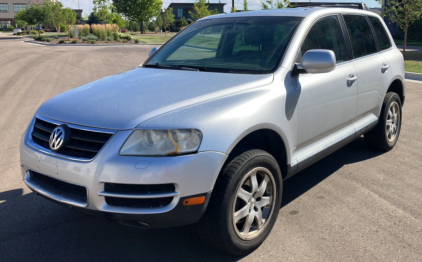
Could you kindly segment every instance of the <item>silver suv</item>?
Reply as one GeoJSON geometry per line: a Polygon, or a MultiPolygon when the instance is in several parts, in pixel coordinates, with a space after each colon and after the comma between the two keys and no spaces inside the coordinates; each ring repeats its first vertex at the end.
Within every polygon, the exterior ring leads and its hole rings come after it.
{"type": "Polygon", "coordinates": [[[22,140],[20,149],[23,178],[28,187],[39,194],[70,207],[100,214],[107,218],[126,225],[143,228],[172,227],[196,223],[200,236],[209,244],[229,253],[237,255],[247,254],[257,248],[268,236],[276,221],[281,204],[283,181],[362,135],[370,148],[387,151],[394,147],[399,137],[405,93],[403,56],[396,47],[382,19],[372,12],[343,8],[295,8],[282,10],[247,12],[213,16],[198,21],[184,30],[156,52],[138,68],[99,80],[61,94],[44,103],[38,110],[22,140]]]}

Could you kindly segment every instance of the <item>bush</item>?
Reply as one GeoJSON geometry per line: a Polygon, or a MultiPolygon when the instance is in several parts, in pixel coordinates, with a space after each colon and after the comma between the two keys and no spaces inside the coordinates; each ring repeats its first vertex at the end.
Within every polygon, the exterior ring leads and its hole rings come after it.
{"type": "Polygon", "coordinates": [[[47,37],[46,37],[44,41],[49,42],[53,41],[52,40],[51,38],[47,37]]]}
{"type": "Polygon", "coordinates": [[[58,36],[54,36],[55,40],[56,39],[60,38],[58,36]]]}
{"type": "Polygon", "coordinates": [[[38,36],[34,36],[33,39],[37,41],[41,41],[42,37],[38,36]]]}
{"type": "Polygon", "coordinates": [[[61,40],[57,43],[62,44],[66,43],[65,42],[65,40],[61,40]]]}
{"type": "Polygon", "coordinates": [[[97,41],[98,39],[98,37],[94,35],[89,35],[87,38],[87,40],[92,40],[97,41]]]}
{"type": "Polygon", "coordinates": [[[33,30],[31,30],[30,34],[35,35],[39,34],[38,33],[37,31],[33,30]]]}
{"type": "Polygon", "coordinates": [[[70,38],[73,38],[74,36],[74,31],[71,29],[69,30],[70,38]]]}
{"type": "Polygon", "coordinates": [[[134,41],[137,45],[139,43],[139,39],[134,39],[134,41]]]}
{"type": "Polygon", "coordinates": [[[78,42],[78,40],[74,40],[70,43],[75,44],[79,43],[78,42]]]}
{"type": "Polygon", "coordinates": [[[128,34],[120,33],[119,36],[119,38],[124,39],[129,41],[132,40],[132,35],[128,34]]]}
{"type": "Polygon", "coordinates": [[[13,31],[15,28],[14,26],[10,25],[9,28],[9,30],[13,31]]]}
{"type": "Polygon", "coordinates": [[[117,41],[121,40],[120,39],[119,34],[117,31],[114,31],[112,35],[114,40],[117,41]]]}
{"type": "Polygon", "coordinates": [[[63,32],[67,32],[66,27],[66,26],[62,24],[61,26],[60,24],[60,31],[63,32]]]}
{"type": "Polygon", "coordinates": [[[83,42],[87,42],[88,41],[88,37],[83,37],[81,38],[83,42]]]}
{"type": "Polygon", "coordinates": [[[107,41],[113,41],[113,37],[109,36],[107,37],[107,41]]]}
{"type": "Polygon", "coordinates": [[[98,42],[95,40],[90,40],[89,43],[92,44],[96,44],[98,42]]]}
{"type": "Polygon", "coordinates": [[[44,30],[40,30],[40,34],[45,34],[45,31],[44,30]]]}
{"type": "Polygon", "coordinates": [[[122,30],[121,28],[121,33],[127,33],[129,31],[127,29],[123,28],[122,30]]]}
{"type": "Polygon", "coordinates": [[[17,34],[18,36],[22,35],[26,35],[24,34],[27,32],[23,31],[22,32],[18,32],[17,34]]]}

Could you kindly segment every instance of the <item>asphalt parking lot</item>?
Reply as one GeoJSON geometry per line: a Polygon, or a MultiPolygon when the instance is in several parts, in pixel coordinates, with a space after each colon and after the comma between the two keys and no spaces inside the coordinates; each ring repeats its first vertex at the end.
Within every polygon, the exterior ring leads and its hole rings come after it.
{"type": "Polygon", "coordinates": [[[395,149],[385,154],[366,148],[362,138],[358,139],[330,156],[308,168],[285,182],[283,200],[278,220],[270,236],[262,246],[250,255],[241,258],[228,256],[211,249],[200,241],[193,227],[151,230],[142,230],[123,226],[61,207],[36,195],[25,186],[21,178],[18,147],[21,136],[38,107],[46,100],[60,93],[91,81],[135,67],[145,60],[152,46],[77,47],[73,46],[41,46],[24,43],[18,40],[0,40],[0,47],[0,197],[0,261],[330,261],[422,261],[422,85],[414,82],[407,82],[407,92],[401,136],[395,149]]]}

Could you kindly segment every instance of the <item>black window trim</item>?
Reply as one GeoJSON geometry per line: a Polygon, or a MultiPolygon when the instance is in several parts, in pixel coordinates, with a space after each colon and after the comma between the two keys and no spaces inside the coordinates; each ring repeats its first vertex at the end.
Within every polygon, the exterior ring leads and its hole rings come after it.
{"type": "Polygon", "coordinates": [[[379,43],[379,41],[374,29],[372,23],[370,21],[368,16],[366,14],[365,17],[371,29],[372,34],[376,43],[377,48],[377,52],[375,53],[379,53],[381,50],[379,43]]]}

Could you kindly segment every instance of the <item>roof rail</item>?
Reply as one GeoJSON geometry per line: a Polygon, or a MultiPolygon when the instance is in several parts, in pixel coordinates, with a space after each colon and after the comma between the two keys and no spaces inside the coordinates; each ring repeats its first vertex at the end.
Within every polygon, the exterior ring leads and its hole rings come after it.
{"type": "Polygon", "coordinates": [[[369,10],[368,6],[364,3],[360,2],[361,3],[345,3],[325,2],[308,2],[310,3],[302,2],[291,2],[291,4],[292,8],[303,7],[332,7],[347,8],[351,8],[365,10],[369,10]]]}

